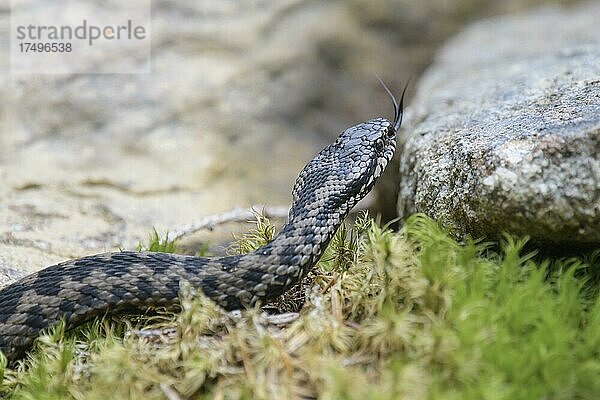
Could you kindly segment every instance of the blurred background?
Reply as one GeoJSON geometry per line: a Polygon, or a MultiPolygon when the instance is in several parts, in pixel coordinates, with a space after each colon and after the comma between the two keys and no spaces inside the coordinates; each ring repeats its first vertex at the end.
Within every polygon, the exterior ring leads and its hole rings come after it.
{"type": "MultiPolygon", "coordinates": [[[[55,75],[11,74],[9,57],[0,56],[0,267],[10,276],[13,270],[28,272],[63,259],[120,247],[132,248],[155,227],[160,231],[175,229],[207,215],[256,204],[288,205],[295,176],[310,158],[348,126],[378,116],[391,117],[391,103],[375,77],[380,76],[397,94],[409,78],[408,104],[421,74],[433,60],[436,48],[471,21],[501,14],[518,14],[537,6],[570,6],[574,1],[511,0],[507,1],[479,0],[380,0],[312,1],[308,0],[164,1],[152,1],[151,52],[151,74],[89,74],[55,75]]],[[[396,201],[395,168],[393,164],[367,204],[386,221],[395,216],[396,201]]],[[[10,3],[0,2],[0,32],[9,32],[10,3]]],[[[97,61],[104,64],[127,59],[126,52],[97,61]]],[[[8,34],[0,36],[0,51],[8,55],[8,34]]],[[[105,7],[104,1],[83,0],[91,9],[105,7]]],[[[60,7],[59,2],[46,2],[43,7],[60,7]]]]}

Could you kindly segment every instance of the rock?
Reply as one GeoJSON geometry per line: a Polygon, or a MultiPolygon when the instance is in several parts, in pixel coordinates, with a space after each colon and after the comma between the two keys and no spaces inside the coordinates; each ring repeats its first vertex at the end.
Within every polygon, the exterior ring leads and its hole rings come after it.
{"type": "Polygon", "coordinates": [[[540,243],[581,244],[600,244],[600,38],[597,27],[600,16],[600,3],[591,3],[572,9],[546,8],[524,16],[508,16],[477,22],[452,40],[440,52],[434,64],[421,79],[405,129],[405,142],[401,156],[398,212],[403,217],[415,212],[425,212],[439,221],[458,236],[497,238],[501,232],[528,235],[540,243]]]}

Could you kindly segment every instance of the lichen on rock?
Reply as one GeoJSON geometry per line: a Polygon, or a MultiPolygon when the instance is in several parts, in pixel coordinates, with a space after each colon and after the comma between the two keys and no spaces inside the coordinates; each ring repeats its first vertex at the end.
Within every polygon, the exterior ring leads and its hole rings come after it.
{"type": "Polygon", "coordinates": [[[600,61],[600,37],[596,33],[597,22],[600,18],[600,4],[588,4],[572,10],[543,9],[524,16],[496,18],[475,23],[442,49],[437,60],[420,82],[407,125],[405,142],[401,156],[401,179],[398,209],[401,216],[424,211],[440,221],[457,236],[498,237],[502,231],[529,236],[541,243],[587,244],[600,243],[600,61]]]}

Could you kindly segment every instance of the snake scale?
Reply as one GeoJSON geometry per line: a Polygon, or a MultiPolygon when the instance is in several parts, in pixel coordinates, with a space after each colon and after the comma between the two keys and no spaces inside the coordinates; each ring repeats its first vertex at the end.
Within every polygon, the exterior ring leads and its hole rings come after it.
{"type": "Polygon", "coordinates": [[[277,298],[301,280],[315,265],[339,226],[355,204],[369,192],[393,156],[396,144],[396,133],[402,123],[404,91],[398,103],[387,87],[383,85],[394,105],[394,121],[378,118],[361,123],[344,130],[335,142],[325,147],[303,168],[296,181],[292,193],[293,201],[287,222],[271,242],[251,253],[219,258],[209,258],[153,252],[139,252],[123,251],[88,256],[54,265],[26,277],[0,290],[0,348],[10,363],[22,358],[42,330],[64,318],[67,328],[72,328],[97,316],[109,314],[142,312],[151,307],[171,306],[177,303],[180,281],[185,280],[227,310],[240,309],[277,298]]]}

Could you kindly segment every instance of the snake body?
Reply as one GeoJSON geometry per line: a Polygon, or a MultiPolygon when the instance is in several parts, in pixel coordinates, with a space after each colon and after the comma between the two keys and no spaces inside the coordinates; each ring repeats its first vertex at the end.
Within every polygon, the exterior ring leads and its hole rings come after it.
{"type": "Polygon", "coordinates": [[[395,149],[396,135],[402,121],[402,98],[399,105],[388,90],[394,104],[394,122],[380,117],[353,126],[343,131],[335,142],[325,147],[301,171],[292,192],[293,200],[287,223],[271,242],[251,253],[220,258],[209,258],[162,253],[121,251],[88,256],[54,265],[26,277],[0,290],[0,348],[10,362],[22,357],[42,330],[63,319],[69,329],[98,316],[108,314],[142,312],[150,307],[169,306],[177,303],[180,283],[183,279],[227,310],[238,309],[275,299],[300,281],[315,265],[337,229],[354,205],[368,193],[392,157],[395,149]]]}

